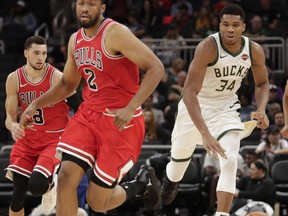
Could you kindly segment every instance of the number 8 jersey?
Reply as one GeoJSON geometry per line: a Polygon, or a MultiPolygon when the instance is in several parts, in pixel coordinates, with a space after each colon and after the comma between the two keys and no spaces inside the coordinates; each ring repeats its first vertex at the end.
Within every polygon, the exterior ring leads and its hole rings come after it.
{"type": "MultiPolygon", "coordinates": [[[[52,79],[55,69],[56,68],[46,62],[46,69],[44,73],[42,78],[37,82],[31,82],[28,77],[27,73],[25,71],[25,65],[16,71],[18,80],[18,97],[19,103],[22,109],[22,114],[30,103],[37,98],[47,91],[52,87],[52,79]]],[[[35,125],[34,125],[33,129],[39,131],[54,132],[63,131],[67,124],[69,120],[69,106],[63,101],[56,104],[51,105],[37,110],[33,117],[35,125]]]]}
{"type": "Polygon", "coordinates": [[[242,80],[245,77],[251,66],[252,57],[251,54],[251,42],[249,38],[242,36],[242,44],[241,48],[239,52],[235,54],[231,53],[223,47],[219,32],[210,36],[215,43],[217,52],[217,56],[215,62],[208,65],[203,83],[201,90],[197,96],[200,104],[200,108],[210,108],[211,106],[215,108],[222,107],[226,105],[235,103],[238,99],[236,92],[240,87],[242,80]]]}

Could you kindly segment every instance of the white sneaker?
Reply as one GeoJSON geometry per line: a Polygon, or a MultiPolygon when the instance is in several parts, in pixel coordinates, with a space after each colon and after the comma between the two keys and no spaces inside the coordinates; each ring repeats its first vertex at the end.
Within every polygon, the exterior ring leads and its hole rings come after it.
{"type": "Polygon", "coordinates": [[[54,209],[56,205],[57,193],[57,185],[58,175],[55,173],[53,178],[54,186],[51,190],[45,193],[42,197],[42,207],[43,213],[47,215],[50,214],[51,214],[52,210],[54,209]]]}

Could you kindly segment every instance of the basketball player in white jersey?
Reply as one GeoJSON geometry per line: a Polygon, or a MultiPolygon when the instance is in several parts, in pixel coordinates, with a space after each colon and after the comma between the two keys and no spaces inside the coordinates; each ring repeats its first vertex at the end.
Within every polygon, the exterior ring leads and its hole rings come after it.
{"type": "Polygon", "coordinates": [[[242,80],[251,67],[255,84],[255,94],[257,107],[257,111],[251,114],[251,118],[255,119],[255,126],[262,129],[268,128],[269,122],[265,112],[269,92],[269,85],[264,53],[260,45],[241,35],[245,30],[245,12],[238,4],[228,4],[220,13],[220,31],[210,36],[201,42],[197,46],[193,60],[189,68],[188,75],[183,90],[183,96],[178,105],[178,112],[172,135],[171,161],[167,164],[166,171],[167,175],[162,186],[162,200],[164,205],[170,204],[176,196],[178,183],[182,178],[188,166],[196,145],[201,143],[209,155],[219,158],[221,172],[217,188],[217,198],[218,202],[216,216],[228,216],[235,191],[237,163],[237,157],[241,138],[247,135],[245,125],[241,121],[237,110],[241,107],[236,93],[240,86],[242,80]]]}

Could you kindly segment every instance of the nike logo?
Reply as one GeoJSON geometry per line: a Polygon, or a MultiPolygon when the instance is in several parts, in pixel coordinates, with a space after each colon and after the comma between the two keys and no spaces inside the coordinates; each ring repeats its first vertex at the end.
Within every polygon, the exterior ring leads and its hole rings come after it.
{"type": "Polygon", "coordinates": [[[28,86],[28,83],[24,84],[21,84],[20,82],[20,86],[21,88],[26,86],[27,84],[28,86]]]}
{"type": "Polygon", "coordinates": [[[239,100],[238,102],[237,100],[234,104],[229,106],[231,108],[233,108],[236,104],[240,104],[239,100]]]}
{"type": "Polygon", "coordinates": [[[229,55],[227,55],[227,53],[226,55],[220,55],[220,58],[224,58],[229,55]]]}
{"type": "Polygon", "coordinates": [[[79,39],[81,40],[77,40],[77,44],[78,44],[84,39],[79,39]]]}

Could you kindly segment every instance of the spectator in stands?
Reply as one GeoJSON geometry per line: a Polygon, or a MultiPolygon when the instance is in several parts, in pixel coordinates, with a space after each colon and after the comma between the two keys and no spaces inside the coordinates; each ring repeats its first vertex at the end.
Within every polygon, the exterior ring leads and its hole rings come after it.
{"type": "Polygon", "coordinates": [[[161,137],[163,145],[164,144],[170,144],[171,140],[171,136],[175,121],[175,116],[177,112],[177,106],[178,102],[174,101],[165,107],[164,112],[164,120],[165,120],[160,130],[160,134],[159,136],[161,137]]]}
{"type": "Polygon", "coordinates": [[[195,21],[193,16],[189,14],[188,8],[189,7],[185,4],[179,6],[177,14],[174,17],[172,21],[172,23],[174,23],[177,25],[179,33],[185,38],[190,38],[194,29],[194,23],[195,21]]]}
{"type": "Polygon", "coordinates": [[[270,167],[272,167],[274,163],[280,160],[287,159],[288,159],[288,141],[285,139],[281,137],[280,130],[277,126],[273,125],[271,125],[267,130],[266,134],[266,138],[258,145],[255,151],[256,153],[257,154],[263,158],[266,164],[270,167]]]}
{"type": "Polygon", "coordinates": [[[257,12],[262,18],[264,22],[263,25],[266,28],[268,28],[272,30],[278,28],[280,18],[281,18],[280,8],[277,8],[277,4],[273,4],[272,5],[271,0],[260,0],[260,8],[257,12]]]}
{"type": "Polygon", "coordinates": [[[274,122],[273,120],[274,125],[276,125],[280,130],[280,132],[283,128],[285,123],[284,120],[284,115],[283,111],[278,111],[274,113],[274,122]]]}
{"type": "Polygon", "coordinates": [[[269,36],[269,31],[263,26],[262,17],[259,17],[261,16],[255,14],[250,21],[250,25],[251,24],[246,31],[247,32],[243,35],[250,37],[257,38],[261,37],[265,37],[269,36]]]}
{"type": "Polygon", "coordinates": [[[53,65],[61,71],[63,71],[64,67],[67,57],[67,46],[65,42],[64,44],[63,44],[59,46],[55,46],[50,54],[49,53],[48,59],[47,61],[51,64],[53,65]]]}
{"type": "Polygon", "coordinates": [[[160,109],[155,108],[153,102],[154,97],[153,95],[155,94],[150,95],[148,98],[147,98],[143,104],[143,112],[146,111],[151,111],[153,114],[155,121],[157,129],[158,128],[161,126],[164,121],[164,114],[162,110],[160,109]]]}
{"type": "Polygon", "coordinates": [[[112,0],[105,5],[107,5],[106,16],[116,20],[120,22],[120,23],[124,23],[128,21],[127,20],[129,13],[129,9],[126,0],[122,0],[112,1],[112,0]]]}
{"type": "Polygon", "coordinates": [[[174,16],[176,15],[179,9],[179,6],[184,5],[184,4],[187,5],[188,9],[188,14],[191,15],[193,14],[193,7],[191,3],[185,0],[177,0],[177,2],[172,5],[171,10],[171,15],[174,16]]]}
{"type": "Polygon", "coordinates": [[[156,129],[156,125],[153,113],[150,111],[146,110],[144,111],[143,111],[145,126],[145,132],[144,143],[152,143],[156,141],[158,141],[157,133],[156,129]]]}
{"type": "Polygon", "coordinates": [[[163,78],[157,87],[157,90],[159,94],[159,108],[163,110],[165,109],[165,108],[168,104],[168,91],[171,85],[176,84],[177,80],[177,75],[180,71],[184,70],[185,64],[184,60],[178,57],[172,59],[172,63],[168,66],[166,68],[166,72],[163,78]]]}
{"type": "Polygon", "coordinates": [[[237,183],[237,187],[238,191],[235,192],[235,198],[233,202],[232,207],[231,213],[235,213],[241,207],[252,201],[260,201],[264,202],[268,204],[273,208],[276,201],[275,193],[276,189],[275,184],[268,174],[268,168],[262,160],[256,160],[250,164],[250,175],[243,178],[237,183]]]}
{"type": "Polygon", "coordinates": [[[26,8],[26,4],[23,0],[19,0],[10,8],[9,15],[4,18],[4,24],[6,25],[13,24],[17,24],[24,25],[29,33],[32,34],[34,34],[35,29],[36,31],[37,24],[37,20],[33,13],[29,11],[27,7],[26,8]]]}
{"type": "Polygon", "coordinates": [[[209,29],[206,30],[208,31],[206,31],[204,36],[206,37],[217,32],[218,32],[219,24],[220,23],[219,16],[217,14],[213,14],[210,18],[210,23],[209,27],[210,25],[209,29]]]}
{"type": "Polygon", "coordinates": [[[137,14],[136,11],[132,11],[129,13],[128,20],[128,21],[126,25],[133,33],[136,37],[141,38],[146,34],[146,30],[145,26],[141,23],[140,24],[140,19],[137,14]]]}
{"type": "MultiPolygon", "coordinates": [[[[269,119],[270,122],[274,123],[274,116],[276,112],[278,112],[282,111],[282,108],[280,103],[274,102],[267,105],[267,115],[269,119]]],[[[275,90],[273,93],[276,92],[275,90]]]]}
{"type": "MultiPolygon", "coordinates": [[[[207,35],[207,31],[210,29],[211,17],[209,16],[209,12],[207,8],[203,6],[204,7],[201,7],[195,22],[195,32],[193,32],[192,37],[195,38],[202,38],[206,36],[207,35]]],[[[218,27],[219,29],[219,26],[218,27]]]]}
{"type": "Polygon", "coordinates": [[[215,5],[214,9],[216,13],[219,13],[222,9],[223,8],[229,3],[229,0],[219,0],[215,5]]]}
{"type": "Polygon", "coordinates": [[[278,90],[280,87],[274,84],[270,84],[270,90],[268,104],[274,103],[275,102],[280,104],[282,108],[282,95],[284,94],[280,95],[282,94],[278,94],[278,90]]]}
{"type": "Polygon", "coordinates": [[[183,36],[180,35],[177,25],[175,23],[171,23],[164,37],[163,38],[162,43],[159,45],[163,46],[163,50],[161,52],[157,52],[158,55],[162,61],[162,62],[166,67],[169,66],[174,58],[179,58],[180,56],[180,51],[179,49],[175,49],[175,47],[180,46],[186,45],[186,43],[183,37],[183,36]]]}
{"type": "Polygon", "coordinates": [[[239,99],[241,104],[241,107],[239,112],[242,123],[243,122],[251,120],[251,112],[256,111],[256,106],[251,103],[251,95],[243,93],[244,94],[239,95],[239,99]]]}
{"type": "Polygon", "coordinates": [[[144,0],[142,6],[140,10],[140,16],[142,24],[144,25],[147,33],[150,34],[152,33],[153,27],[154,27],[161,24],[162,25],[163,12],[162,9],[161,5],[159,5],[158,1],[155,3],[153,3],[153,0],[144,0]]]}
{"type": "Polygon", "coordinates": [[[169,103],[174,102],[178,102],[181,96],[184,84],[185,81],[187,76],[187,72],[183,70],[183,71],[178,72],[177,76],[176,83],[171,85],[170,86],[168,90],[168,101],[169,103]]]}
{"type": "MultiPolygon", "coordinates": [[[[245,152],[244,155],[244,164],[243,173],[243,177],[246,176],[250,175],[249,174],[249,170],[252,162],[253,162],[257,159],[257,155],[256,155],[255,151],[251,150],[249,150],[245,152]]],[[[256,146],[255,147],[256,149],[256,146]]]]}

